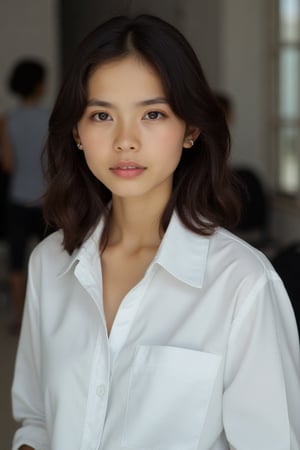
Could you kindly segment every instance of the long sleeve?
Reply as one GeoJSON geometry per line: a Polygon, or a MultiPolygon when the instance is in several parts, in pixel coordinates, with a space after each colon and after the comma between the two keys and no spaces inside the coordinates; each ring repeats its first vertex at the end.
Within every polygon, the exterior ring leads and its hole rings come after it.
{"type": "Polygon", "coordinates": [[[224,395],[223,411],[224,425],[226,435],[231,448],[239,450],[300,450],[300,384],[299,351],[296,326],[292,310],[287,295],[281,282],[273,271],[269,271],[266,277],[262,277],[254,287],[235,318],[229,344],[226,364],[225,381],[226,387],[224,395]]]}
{"type": "Polygon", "coordinates": [[[44,418],[43,397],[41,390],[41,366],[40,361],[41,351],[40,347],[38,290],[35,282],[39,275],[38,264],[34,264],[30,260],[27,290],[22,327],[17,354],[12,390],[12,394],[13,414],[16,420],[21,423],[21,427],[16,432],[13,443],[13,450],[18,449],[23,443],[31,446],[36,450],[49,450],[49,442],[45,428],[44,418]]]}

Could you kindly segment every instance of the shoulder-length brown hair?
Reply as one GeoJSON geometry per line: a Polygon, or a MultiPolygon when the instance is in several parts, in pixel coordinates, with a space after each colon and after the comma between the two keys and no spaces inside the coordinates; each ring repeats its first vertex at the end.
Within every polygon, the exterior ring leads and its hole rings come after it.
{"type": "MultiPolygon", "coordinates": [[[[189,126],[196,126],[201,130],[201,134],[190,151],[183,151],[181,159],[174,175],[173,191],[161,219],[161,227],[165,231],[175,208],[183,224],[198,234],[207,235],[211,234],[217,226],[231,227],[238,221],[238,206],[228,165],[230,138],[224,114],[207,83],[200,64],[191,46],[177,29],[159,18],[148,15],[141,15],[134,18],[120,16],[111,19],[98,27],[85,38],[79,47],[60,91],[50,119],[46,152],[48,188],[45,195],[44,212],[47,222],[51,225],[62,229],[64,234],[64,247],[70,253],[80,245],[103,216],[108,225],[109,210],[108,205],[112,194],[90,171],[85,161],[83,151],[78,151],[71,132],[82,116],[87,103],[87,82],[92,71],[102,63],[134,53],[138,55],[152,65],[160,76],[170,105],[175,113],[189,126]]],[[[103,243],[107,239],[107,227],[103,243]]]]}

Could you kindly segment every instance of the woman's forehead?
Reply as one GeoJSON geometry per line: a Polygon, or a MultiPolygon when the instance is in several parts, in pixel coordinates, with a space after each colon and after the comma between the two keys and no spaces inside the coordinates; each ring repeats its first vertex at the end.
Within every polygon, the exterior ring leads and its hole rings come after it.
{"type": "Polygon", "coordinates": [[[103,63],[95,67],[88,80],[87,87],[88,96],[108,94],[115,97],[125,90],[134,95],[148,97],[149,95],[165,97],[165,92],[163,84],[157,71],[145,60],[138,58],[134,55],[130,55],[119,59],[114,59],[103,63]]]}

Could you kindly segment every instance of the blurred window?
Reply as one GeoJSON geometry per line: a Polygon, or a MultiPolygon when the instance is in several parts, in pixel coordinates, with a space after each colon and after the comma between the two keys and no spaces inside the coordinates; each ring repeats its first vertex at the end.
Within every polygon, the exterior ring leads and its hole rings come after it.
{"type": "Polygon", "coordinates": [[[300,190],[300,0],[277,0],[276,43],[276,74],[276,116],[277,168],[277,186],[280,193],[294,197],[298,197],[300,190]]]}

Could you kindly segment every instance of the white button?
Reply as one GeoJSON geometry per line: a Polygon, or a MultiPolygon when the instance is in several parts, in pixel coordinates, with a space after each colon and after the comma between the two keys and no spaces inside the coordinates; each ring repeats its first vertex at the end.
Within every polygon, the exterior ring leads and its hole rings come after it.
{"type": "Polygon", "coordinates": [[[104,384],[100,384],[102,385],[98,385],[96,389],[96,392],[99,397],[102,398],[104,397],[106,390],[106,388],[104,384]]]}

